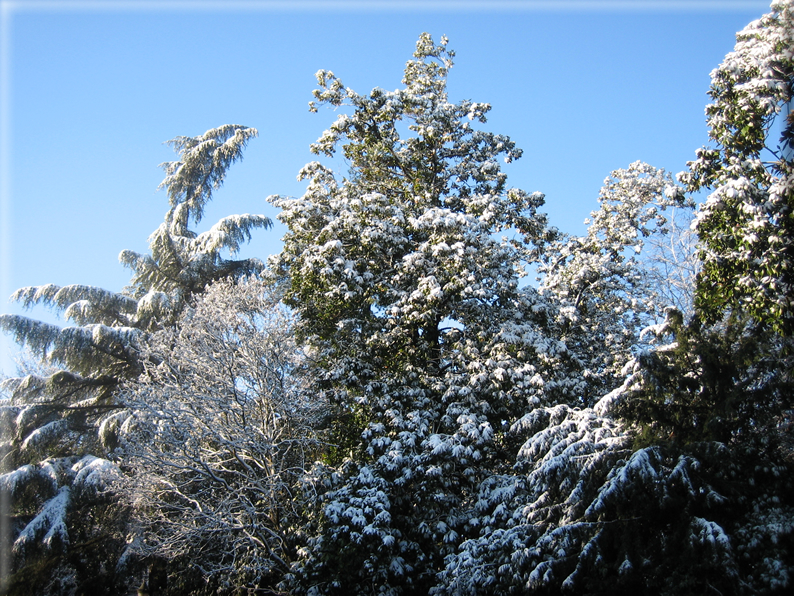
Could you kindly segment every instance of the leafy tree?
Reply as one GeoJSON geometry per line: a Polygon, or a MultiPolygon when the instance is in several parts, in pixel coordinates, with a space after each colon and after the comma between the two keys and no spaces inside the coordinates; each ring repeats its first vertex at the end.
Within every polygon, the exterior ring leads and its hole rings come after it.
{"type": "Polygon", "coordinates": [[[759,322],[789,336],[794,330],[794,195],[792,191],[793,162],[789,148],[794,137],[794,121],[789,116],[780,139],[773,138],[772,131],[783,107],[791,101],[794,76],[794,6],[786,0],[772,2],[771,11],[738,33],[736,47],[713,72],[710,94],[713,101],[706,109],[712,147],[702,147],[681,178],[691,192],[706,188],[712,191],[699,212],[696,223],[703,269],[699,277],[697,305],[709,322],[719,321],[726,309],[745,312],[759,322]]]}
{"type": "Polygon", "coordinates": [[[120,398],[135,414],[124,421],[123,459],[130,472],[123,494],[133,505],[139,525],[134,547],[140,555],[170,560],[180,571],[168,580],[170,593],[180,594],[221,587],[263,587],[275,585],[289,567],[300,531],[301,477],[320,447],[312,429],[326,405],[301,390],[306,362],[294,344],[290,318],[267,283],[256,277],[236,282],[225,280],[214,283],[180,318],[176,325],[155,333],[142,343],[145,373],[125,387],[120,398]],[[200,570],[197,584],[190,586],[191,573],[185,570],[200,570]]]}
{"type": "Polygon", "coordinates": [[[736,47],[712,73],[711,99],[706,111],[713,147],[699,149],[698,157],[680,177],[692,191],[707,188],[713,191],[697,213],[694,228],[699,237],[699,256],[704,260],[695,295],[696,319],[688,322],[674,316],[654,333],[669,336],[672,342],[641,357],[644,378],[622,407],[623,415],[641,425],[643,440],[672,439],[679,443],[713,440],[767,451],[785,445],[788,440],[780,428],[792,413],[792,352],[791,259],[794,253],[790,146],[794,121],[788,120],[778,141],[771,132],[784,104],[791,100],[792,62],[792,31],[794,8],[790,2],[773,2],[771,12],[738,33],[736,47]]]}
{"type": "Polygon", "coordinates": [[[433,594],[576,593],[606,594],[618,591],[657,594],[775,591],[786,587],[792,524],[779,522],[792,511],[781,460],[713,441],[749,434],[762,418],[757,414],[742,418],[750,426],[738,427],[739,416],[719,411],[727,388],[747,409],[756,404],[770,404],[767,414],[785,401],[786,387],[768,382],[776,360],[771,353],[760,362],[747,342],[735,344],[736,336],[690,334],[690,343],[683,338],[684,315],[667,305],[670,298],[680,298],[679,288],[658,285],[659,252],[643,259],[643,243],[649,239],[662,244],[675,230],[661,208],[681,205],[681,193],[663,173],[638,162],[608,178],[601,195],[602,209],[594,214],[586,238],[563,238],[548,245],[541,268],[543,292],[559,300],[561,336],[583,366],[578,391],[596,396],[581,409],[571,403],[536,408],[510,426],[513,439],[523,437],[513,468],[492,474],[481,483],[471,516],[481,530],[447,557],[433,594]],[[673,398],[674,387],[688,387],[689,401],[673,398]],[[760,544],[751,540],[753,530],[764,536],[760,544]],[[640,330],[664,314],[665,321],[640,330]],[[757,365],[750,369],[738,363],[752,361],[757,365]],[[777,400],[757,398],[775,392],[777,400]],[[737,477],[753,478],[751,482],[736,482],[737,477]],[[676,333],[676,343],[662,341],[676,333]],[[687,363],[675,359],[687,353],[687,363]]]}
{"type": "Polygon", "coordinates": [[[646,437],[669,433],[683,440],[714,439],[752,447],[771,458],[790,461],[790,439],[786,430],[792,411],[793,360],[792,261],[794,254],[794,195],[791,190],[793,121],[789,114],[777,139],[773,133],[792,98],[794,5],[789,1],[772,2],[771,11],[738,33],[736,47],[712,73],[711,103],[706,110],[712,147],[703,147],[680,178],[691,190],[708,189],[712,192],[699,211],[695,223],[703,269],[698,278],[696,305],[700,321],[673,328],[675,347],[650,356],[645,363],[646,390],[628,401],[625,408],[641,423],[646,437]]]}
{"type": "Polygon", "coordinates": [[[448,556],[433,594],[576,593],[601,594],[623,593],[664,594],[698,593],[783,594],[790,590],[794,548],[794,505],[790,469],[792,458],[785,413],[790,411],[791,383],[780,372],[779,360],[761,330],[741,324],[703,330],[696,318],[685,326],[680,312],[668,309],[666,321],[649,330],[661,343],[640,353],[624,367],[628,375],[623,384],[589,408],[579,409],[564,405],[537,408],[512,425],[511,433],[525,439],[512,470],[491,476],[482,483],[472,519],[479,519],[480,536],[464,541],[457,552],[448,556]]]}
{"type": "Polygon", "coordinates": [[[70,576],[95,583],[94,593],[111,590],[113,564],[108,563],[108,553],[117,551],[124,539],[108,514],[99,514],[102,504],[112,503],[108,485],[119,470],[107,457],[116,446],[120,404],[117,392],[120,381],[136,377],[143,369],[141,342],[148,333],[171,325],[190,299],[214,280],[261,271],[262,263],[254,259],[238,261],[222,258],[224,248],[234,252],[256,227],[269,227],[272,223],[261,214],[225,217],[208,231],[198,235],[187,227],[191,219],[198,224],[206,203],[223,182],[227,167],[237,159],[257,130],[229,124],[194,138],[180,137],[171,142],[181,159],[163,164],[170,207],[163,224],[151,235],[149,256],[123,250],[119,259],[134,271],[131,285],[120,293],[82,285],[29,287],[18,290],[12,297],[27,307],[42,303],[60,311],[75,325],[63,328],[15,315],[1,315],[0,326],[45,363],[62,369],[47,376],[32,375],[4,380],[1,412],[3,431],[1,486],[11,505],[13,544],[7,550],[14,556],[10,590],[45,592],[66,589],[56,584],[70,576]],[[97,523],[85,523],[84,511],[94,511],[97,523]],[[102,490],[82,491],[80,483],[91,477],[90,486],[102,490]],[[33,490],[38,485],[51,487],[46,490],[33,490]],[[89,464],[92,472],[82,473],[89,464]]]}

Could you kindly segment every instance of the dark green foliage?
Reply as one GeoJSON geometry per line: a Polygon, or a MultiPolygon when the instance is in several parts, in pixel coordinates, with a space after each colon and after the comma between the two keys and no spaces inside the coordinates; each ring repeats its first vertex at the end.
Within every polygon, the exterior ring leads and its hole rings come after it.
{"type": "Polygon", "coordinates": [[[794,533],[792,480],[779,459],[760,456],[757,451],[710,442],[689,444],[685,450],[674,445],[647,447],[631,453],[608,449],[596,454],[583,452],[563,464],[576,443],[569,443],[555,455],[521,462],[526,474],[496,477],[483,484],[483,494],[475,510],[483,526],[478,537],[464,542],[456,554],[449,557],[432,593],[449,595],[554,594],[566,593],[600,595],[631,593],[672,596],[680,594],[786,594],[794,533]]]}
{"type": "Polygon", "coordinates": [[[788,2],[774,2],[770,12],[738,33],[736,47],[713,73],[710,94],[713,101],[706,109],[712,146],[702,148],[681,178],[690,191],[707,190],[712,192],[700,211],[696,225],[703,268],[698,280],[697,305],[702,316],[710,323],[720,322],[725,311],[742,311],[769,328],[788,335],[794,332],[794,194],[791,183],[794,165],[786,141],[791,135],[791,120],[784,124],[783,139],[776,138],[772,131],[784,105],[791,101],[794,76],[794,7],[788,2]]]}
{"type": "Polygon", "coordinates": [[[663,333],[672,335],[672,343],[638,357],[643,376],[641,387],[630,393],[618,409],[619,416],[639,424],[637,443],[643,445],[661,441],[683,444],[701,441],[762,444],[776,440],[776,429],[786,412],[794,408],[794,386],[792,349],[790,343],[746,318],[730,317],[721,325],[705,327],[697,319],[685,325],[677,312],[669,314],[663,333]]]}
{"type": "MultiPolygon", "coordinates": [[[[14,568],[6,583],[9,596],[27,596],[31,594],[42,596],[60,596],[64,594],[80,594],[101,596],[118,594],[123,584],[124,576],[118,573],[115,559],[125,546],[126,529],[131,511],[119,503],[114,495],[108,493],[90,498],[74,499],[69,509],[65,522],[69,529],[69,544],[45,546],[37,543],[21,557],[16,557],[14,568]]],[[[11,523],[20,531],[33,519],[39,506],[34,507],[25,515],[25,508],[42,501],[41,497],[47,495],[49,488],[38,486],[44,489],[29,501],[25,494],[15,496],[14,502],[22,505],[23,509],[15,510],[16,514],[11,516],[11,523]]],[[[35,482],[29,486],[37,487],[35,482]]]]}

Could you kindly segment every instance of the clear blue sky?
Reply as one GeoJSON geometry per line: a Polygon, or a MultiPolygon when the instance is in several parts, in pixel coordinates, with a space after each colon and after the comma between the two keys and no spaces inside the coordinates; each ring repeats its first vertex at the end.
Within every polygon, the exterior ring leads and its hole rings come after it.
{"type": "MultiPolygon", "coordinates": [[[[29,285],[82,283],[121,291],[130,275],[116,260],[121,249],[146,250],[148,235],[161,223],[167,207],[166,193],[155,191],[163,175],[157,165],[175,155],[163,142],[178,135],[194,136],[226,122],[256,127],[261,136],[250,144],[243,161],[235,165],[207,213],[203,229],[230,213],[264,213],[275,219],[276,212],[264,199],[271,194],[301,195],[296,172],[313,157],[307,148],[336,117],[330,110],[312,114],[307,109],[317,69],[330,69],[356,91],[399,87],[403,68],[421,31],[447,36],[458,57],[449,82],[450,98],[489,102],[493,107],[486,129],[511,136],[524,151],[524,158],[506,167],[511,186],[546,193],[550,222],[565,231],[579,234],[608,172],[639,159],[678,173],[707,140],[704,116],[710,73],[733,48],[736,31],[768,11],[768,1],[637,1],[347,2],[150,2],[146,1],[42,2],[2,2],[2,218],[0,312],[22,313],[18,306],[4,301],[16,288],[29,285]]],[[[264,258],[278,250],[283,228],[261,232],[246,253],[264,258]]],[[[34,310],[29,316],[54,321],[50,312],[34,310]]],[[[5,355],[2,370],[13,372],[5,355]]]]}

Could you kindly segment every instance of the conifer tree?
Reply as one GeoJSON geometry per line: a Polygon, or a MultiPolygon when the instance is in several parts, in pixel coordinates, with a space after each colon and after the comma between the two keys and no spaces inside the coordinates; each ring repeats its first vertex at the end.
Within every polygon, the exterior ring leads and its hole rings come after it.
{"type": "Polygon", "coordinates": [[[424,33],[405,69],[404,88],[391,92],[376,88],[367,97],[345,88],[334,74],[320,70],[313,109],[320,104],[352,107],[351,113],[341,115],[312,147],[314,153],[331,156],[340,144],[351,170],[341,180],[319,162],[309,163],[300,174],[310,182],[300,199],[273,198],[288,229],[283,251],[272,264],[285,281],[285,301],[297,312],[296,333],[321,371],[315,390],[327,396],[334,409],[327,437],[336,447],[313,473],[316,488],[323,494],[315,536],[294,572],[295,585],[312,593],[406,593],[427,591],[443,561],[465,534],[475,530],[465,514],[485,467],[499,464],[502,425],[533,404],[552,402],[564,394],[566,347],[546,333],[551,307],[533,287],[519,288],[519,278],[551,235],[539,210],[544,196],[509,188],[497,160],[513,161],[522,154],[507,137],[478,130],[471,122],[484,123],[490,105],[468,101],[453,104],[447,99],[446,81],[453,57],[445,38],[437,45],[424,33]]]}
{"type": "Polygon", "coordinates": [[[119,549],[118,524],[112,521],[110,487],[119,471],[112,459],[120,425],[127,415],[117,398],[119,382],[136,377],[142,370],[140,339],[148,333],[171,325],[191,299],[214,280],[260,272],[263,264],[256,259],[232,260],[223,257],[224,249],[234,253],[257,227],[270,227],[271,221],[263,215],[234,215],[222,219],[209,230],[197,235],[188,224],[201,222],[204,207],[224,181],[228,166],[241,158],[243,149],[257,130],[236,125],[226,125],[194,138],[179,137],[169,142],[179,154],[179,160],[162,164],[167,175],[161,186],[167,190],[170,208],[162,225],[150,237],[150,254],[142,255],[123,250],[119,260],[133,271],[132,284],[119,293],[85,285],[27,287],[19,290],[11,297],[27,307],[42,303],[62,312],[75,325],[63,328],[17,315],[1,315],[0,327],[33,352],[46,365],[55,365],[59,370],[47,376],[32,375],[4,380],[1,410],[3,433],[1,489],[12,504],[13,545],[3,545],[14,556],[10,590],[60,593],[63,577],[76,576],[98,594],[111,589],[114,565],[107,555],[119,549]],[[94,511],[97,523],[87,524],[82,518],[86,510],[94,511]],[[92,545],[89,556],[77,546],[92,545]]]}

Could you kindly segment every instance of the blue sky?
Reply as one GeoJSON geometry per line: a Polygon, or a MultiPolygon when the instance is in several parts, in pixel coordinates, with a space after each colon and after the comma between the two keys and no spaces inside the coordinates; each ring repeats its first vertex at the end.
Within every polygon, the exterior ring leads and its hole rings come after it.
{"type": "MultiPolygon", "coordinates": [[[[606,175],[638,159],[678,173],[708,139],[704,116],[710,72],[734,46],[735,32],[768,11],[768,1],[572,1],[414,2],[370,1],[212,2],[30,1],[2,2],[2,167],[0,312],[22,313],[18,306],[4,301],[16,288],[29,285],[82,283],[121,291],[130,275],[116,260],[122,248],[145,252],[148,235],[160,224],[167,208],[166,194],[155,190],[164,175],[157,165],[175,156],[163,142],[178,135],[195,136],[217,125],[233,123],[256,127],[261,135],[249,145],[243,161],[233,166],[199,230],[232,213],[277,213],[264,199],[271,194],[300,195],[304,187],[295,178],[301,166],[314,158],[307,148],[336,117],[331,110],[307,111],[317,69],[330,69],[357,92],[399,87],[403,68],[421,31],[448,36],[457,56],[449,81],[450,98],[489,102],[493,107],[486,129],[510,136],[524,151],[524,158],[505,168],[512,186],[545,193],[550,222],[566,232],[581,233],[606,175]]],[[[283,228],[259,232],[245,254],[263,257],[278,251],[283,228]]],[[[51,312],[34,310],[28,316],[56,322],[51,312]]],[[[2,369],[11,372],[5,344],[2,369]]]]}

